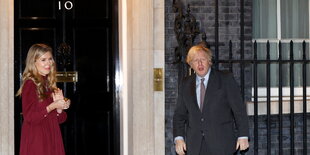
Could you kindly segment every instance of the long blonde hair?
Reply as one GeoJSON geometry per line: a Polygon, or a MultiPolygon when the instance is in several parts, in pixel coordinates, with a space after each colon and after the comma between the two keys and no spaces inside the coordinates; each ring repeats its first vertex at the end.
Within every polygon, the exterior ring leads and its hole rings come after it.
{"type": "Polygon", "coordinates": [[[56,85],[56,65],[53,58],[51,68],[51,70],[49,74],[45,76],[47,76],[47,82],[43,82],[45,81],[39,73],[35,65],[36,59],[37,61],[40,57],[48,52],[52,53],[52,48],[49,46],[45,44],[35,44],[30,47],[30,48],[27,55],[26,62],[26,66],[23,73],[22,78],[22,83],[16,95],[16,96],[20,96],[22,94],[22,90],[24,85],[27,80],[32,80],[35,84],[37,87],[37,92],[39,100],[43,100],[43,99],[47,98],[46,94],[46,89],[49,89],[54,90],[57,88],[56,85]]]}

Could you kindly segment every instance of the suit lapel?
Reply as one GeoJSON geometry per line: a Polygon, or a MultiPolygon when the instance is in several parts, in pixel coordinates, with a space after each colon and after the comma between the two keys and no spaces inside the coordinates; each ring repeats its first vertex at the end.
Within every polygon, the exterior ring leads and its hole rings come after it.
{"type": "Polygon", "coordinates": [[[214,72],[214,69],[211,69],[211,71],[207,86],[206,91],[204,102],[204,107],[206,107],[206,108],[203,108],[203,112],[206,109],[209,102],[212,97],[214,92],[216,92],[216,90],[220,88],[220,81],[215,70],[214,72]]]}
{"type": "Polygon", "coordinates": [[[190,95],[188,96],[192,98],[190,99],[194,105],[192,106],[196,107],[194,108],[200,112],[200,110],[198,104],[197,98],[196,87],[196,75],[192,75],[194,76],[191,76],[190,82],[189,87],[190,85],[189,93],[190,95]]]}

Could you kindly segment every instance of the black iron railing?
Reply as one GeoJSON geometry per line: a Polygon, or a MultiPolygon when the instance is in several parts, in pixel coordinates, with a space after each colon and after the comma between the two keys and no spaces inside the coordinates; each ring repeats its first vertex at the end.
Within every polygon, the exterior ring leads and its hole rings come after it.
{"type": "MultiPolygon", "coordinates": [[[[258,43],[254,40],[253,45],[252,54],[251,50],[245,51],[245,40],[244,0],[240,0],[240,39],[238,52],[240,54],[238,58],[234,58],[236,53],[236,49],[233,50],[233,43],[229,40],[228,59],[222,59],[222,54],[228,51],[219,51],[219,46],[224,46],[225,44],[219,41],[219,2],[215,0],[214,23],[214,42],[206,42],[206,37],[205,32],[202,36],[202,41],[208,48],[210,47],[214,50],[213,67],[216,69],[222,69],[222,66],[229,70],[238,74],[241,91],[243,100],[247,101],[251,98],[254,105],[253,112],[253,139],[250,139],[254,146],[250,148],[255,155],[259,154],[261,147],[262,140],[259,139],[259,130],[260,117],[258,105],[260,97],[259,90],[262,75],[265,80],[264,85],[266,93],[265,97],[266,107],[266,119],[265,124],[266,134],[266,155],[274,154],[273,150],[277,150],[277,154],[284,155],[289,148],[290,154],[294,154],[296,150],[295,147],[296,142],[295,137],[295,111],[294,107],[296,94],[294,91],[296,80],[294,74],[296,70],[295,65],[300,63],[302,80],[302,105],[303,109],[302,114],[302,147],[303,155],[307,154],[308,141],[307,136],[307,98],[310,94],[307,94],[307,88],[310,89],[307,73],[310,69],[310,53],[305,40],[302,44],[302,59],[294,59],[294,53],[300,51],[294,51],[294,42],[290,40],[288,59],[285,56],[283,45],[285,44],[280,41],[276,42],[278,47],[275,52],[270,46],[270,41],[265,41],[266,46],[263,49],[258,49],[258,43]],[[284,128],[288,126],[284,122],[287,115],[283,113],[284,102],[283,97],[287,97],[283,89],[289,89],[289,106],[290,110],[288,115],[289,117],[289,132],[284,132],[284,128]],[[277,118],[278,132],[276,142],[274,140],[272,130],[272,119],[277,118]],[[272,101],[271,98],[277,98],[278,106],[278,113],[274,115],[270,114],[272,110],[271,105],[272,101]],[[277,87],[277,96],[272,96],[272,87],[277,87]],[[278,66],[278,73],[273,73],[272,66],[278,66]],[[289,137],[289,145],[286,145],[284,136],[289,137]],[[271,58],[271,54],[277,52],[277,59],[271,58]],[[266,52],[265,58],[258,58],[262,55],[261,50],[266,52]],[[277,84],[273,83],[271,79],[277,76],[277,84]],[[263,69],[266,74],[260,75],[258,71],[263,69]],[[247,89],[253,89],[252,94],[247,94],[247,89]],[[248,74],[252,74],[252,79],[245,78],[248,74]],[[279,143],[276,149],[273,143],[279,143]],[[251,58],[245,58],[246,55],[251,55],[251,58]],[[252,86],[246,85],[251,82],[252,86]],[[250,69],[250,73],[245,71],[250,69]],[[309,56],[306,55],[308,51],[309,56]],[[239,67],[233,67],[237,65],[239,67]],[[263,68],[260,66],[266,66],[263,68]]],[[[179,65],[179,73],[178,78],[181,79],[189,73],[187,65],[185,61],[188,49],[195,44],[195,39],[198,34],[201,34],[197,23],[202,21],[196,21],[193,15],[190,11],[190,6],[187,7],[187,13],[183,13],[182,8],[183,4],[178,0],[173,0],[173,7],[176,13],[174,29],[176,34],[178,45],[175,49],[176,61],[175,63],[179,65]]]]}
{"type": "MultiPolygon", "coordinates": [[[[223,64],[228,64],[230,71],[234,72],[233,67],[234,64],[240,64],[240,84],[241,86],[245,84],[245,79],[243,78],[245,74],[244,65],[251,65],[253,74],[252,84],[253,94],[252,93],[254,108],[254,149],[254,154],[258,154],[259,150],[258,144],[260,143],[259,138],[258,130],[259,126],[258,121],[259,114],[258,103],[259,103],[258,98],[259,98],[258,91],[258,79],[260,75],[258,75],[258,65],[262,64],[266,65],[265,72],[266,70],[266,97],[266,126],[267,132],[266,136],[267,144],[267,155],[271,154],[272,147],[271,128],[271,77],[275,75],[275,73],[271,73],[271,64],[275,64],[279,66],[278,79],[278,101],[279,105],[278,122],[279,125],[278,130],[278,149],[279,154],[283,154],[283,97],[283,69],[285,64],[289,65],[289,90],[290,113],[289,111],[290,123],[290,153],[294,155],[295,147],[295,121],[294,117],[295,113],[294,105],[295,101],[294,82],[295,81],[294,76],[295,69],[293,64],[301,64],[302,69],[302,95],[303,113],[302,111],[303,119],[302,121],[303,125],[303,154],[306,155],[307,153],[307,98],[310,94],[307,94],[307,87],[310,87],[307,84],[307,72],[310,68],[307,68],[307,64],[310,64],[309,57],[307,60],[307,53],[306,43],[307,42],[303,41],[302,46],[302,59],[294,59],[294,45],[293,41],[290,41],[289,55],[289,59],[283,59],[283,52],[282,47],[284,43],[278,42],[278,51],[271,51],[269,41],[267,41],[266,46],[266,59],[258,59],[258,50],[256,40],[253,44],[253,59],[246,59],[242,56],[240,56],[239,59],[233,59],[232,43],[230,40],[229,47],[229,54],[228,59],[224,60],[214,60],[218,65],[223,64]],[[270,58],[270,52],[278,52],[278,59],[276,60],[270,58]]],[[[245,87],[240,88],[244,91],[245,87]]],[[[245,94],[243,93],[243,99],[245,94]]],[[[239,53],[242,55],[243,52],[239,53]]]]}

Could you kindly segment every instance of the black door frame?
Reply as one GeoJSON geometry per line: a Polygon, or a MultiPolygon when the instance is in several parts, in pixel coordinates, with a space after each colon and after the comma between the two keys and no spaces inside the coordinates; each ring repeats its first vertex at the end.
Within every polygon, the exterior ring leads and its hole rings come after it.
{"type": "Polygon", "coordinates": [[[114,75],[113,88],[113,125],[114,130],[113,133],[114,141],[113,139],[114,145],[114,154],[116,155],[120,155],[120,99],[121,99],[120,95],[121,87],[117,85],[116,84],[116,79],[120,79],[119,78],[115,78],[121,74],[119,74],[121,71],[120,67],[119,48],[119,31],[118,27],[119,21],[118,23],[119,17],[119,0],[113,0],[112,19],[113,21],[112,26],[113,30],[112,41],[112,49],[114,64],[114,69],[113,77],[114,75]]]}
{"type": "MultiPolygon", "coordinates": [[[[113,79],[113,121],[113,143],[113,154],[118,155],[120,155],[120,103],[121,96],[120,95],[121,88],[118,84],[117,86],[115,79],[119,79],[115,77],[117,77],[121,71],[120,67],[119,48],[119,31],[118,26],[119,22],[118,21],[119,17],[118,11],[119,13],[119,0],[113,0],[112,3],[113,6],[112,11],[112,23],[113,27],[112,32],[113,33],[112,38],[112,51],[113,59],[112,57],[113,63],[113,71],[112,69],[113,74],[112,74],[114,78],[113,79]]],[[[16,151],[20,149],[16,147],[19,147],[19,143],[17,141],[16,136],[15,139],[15,154],[19,154],[16,151]]],[[[15,130],[15,134],[19,135],[21,133],[16,133],[16,131],[15,130]]],[[[19,63],[15,62],[15,66],[16,64],[21,65],[19,63]]],[[[20,75],[15,75],[15,79],[18,76],[20,75]]],[[[22,123],[20,122],[14,122],[17,123],[22,123]]],[[[15,7],[15,2],[14,5],[15,7]]],[[[16,65],[15,68],[16,70],[16,65]]]]}

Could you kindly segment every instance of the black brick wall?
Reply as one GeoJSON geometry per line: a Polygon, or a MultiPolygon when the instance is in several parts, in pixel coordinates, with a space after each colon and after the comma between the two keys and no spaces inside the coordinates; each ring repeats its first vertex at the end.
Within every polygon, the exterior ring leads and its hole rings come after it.
{"type": "Polygon", "coordinates": [[[165,149],[166,155],[171,155],[175,154],[173,144],[172,122],[172,119],[174,111],[177,96],[178,66],[173,64],[174,60],[174,49],[177,45],[177,41],[174,32],[174,22],[175,14],[173,11],[172,4],[172,0],[165,0],[165,149]]]}
{"type": "MultiPolygon", "coordinates": [[[[303,154],[303,115],[301,114],[296,114],[292,117],[294,117],[294,141],[295,149],[294,154],[299,155],[303,154]]],[[[261,155],[266,155],[267,153],[267,116],[265,115],[263,116],[259,116],[258,119],[258,154],[261,155]]],[[[273,115],[270,117],[271,123],[271,154],[274,155],[278,155],[279,153],[279,116],[277,115],[273,115]]],[[[290,155],[290,141],[291,143],[290,128],[291,125],[290,120],[290,115],[286,114],[288,115],[283,115],[283,126],[282,130],[283,134],[282,138],[283,148],[283,155],[290,155]]],[[[247,154],[250,155],[254,154],[254,117],[250,115],[249,119],[250,125],[250,148],[247,154]]],[[[310,152],[310,134],[309,136],[310,130],[310,122],[309,120],[310,116],[308,113],[307,116],[307,149],[308,155],[310,152]]],[[[166,154],[170,154],[168,153],[166,152],[166,154]]]]}

